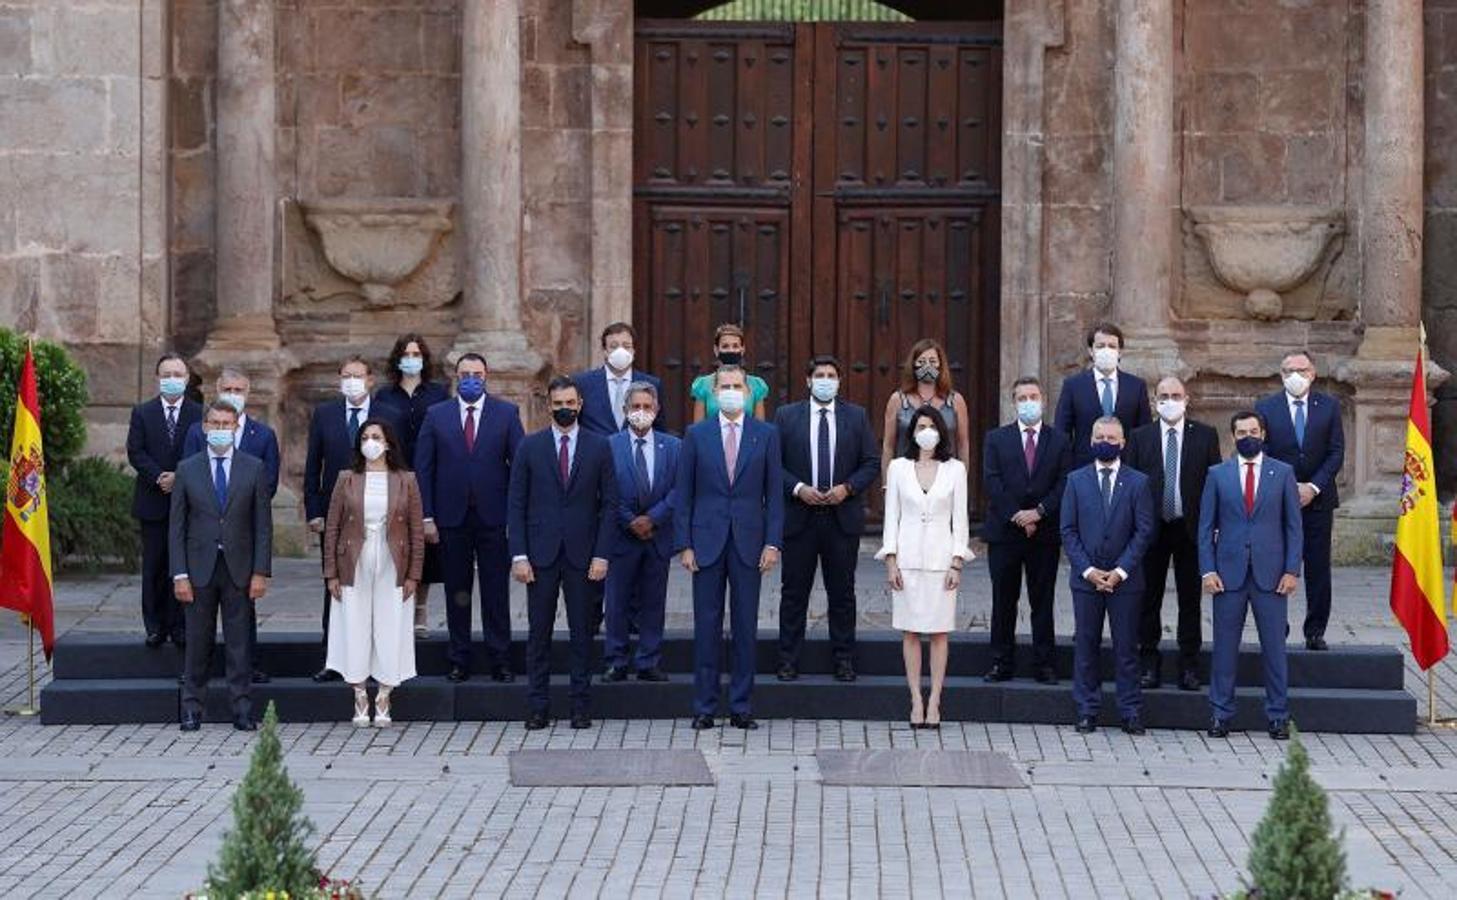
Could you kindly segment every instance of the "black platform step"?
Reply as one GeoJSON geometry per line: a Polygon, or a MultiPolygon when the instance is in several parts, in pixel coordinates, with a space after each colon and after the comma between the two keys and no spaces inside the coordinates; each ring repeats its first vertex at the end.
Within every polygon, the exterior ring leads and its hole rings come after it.
{"type": "MultiPolygon", "coordinates": [[[[761,678],[754,689],[754,711],[760,718],[903,720],[908,713],[905,681],[899,676],[863,676],[852,685],[821,675],[811,675],[789,684],[761,678]]],[[[171,723],[177,721],[179,694],[175,678],[60,679],[48,684],[41,696],[41,721],[47,724],[171,723]]],[[[946,721],[1072,724],[1075,715],[1069,684],[1044,685],[1023,681],[988,684],[978,677],[952,677],[947,680],[942,709],[946,721]]],[[[1354,733],[1413,733],[1416,725],[1416,700],[1404,690],[1291,688],[1291,716],[1303,730],[1354,733]]],[[[520,721],[526,714],[527,687],[522,681],[503,685],[479,678],[455,685],[438,676],[422,676],[401,686],[395,694],[394,715],[399,720],[520,721]]],[[[678,674],[666,683],[595,683],[592,688],[592,714],[599,719],[685,718],[692,713],[692,677],[678,674]]],[[[253,687],[254,702],[260,708],[272,699],[282,720],[291,722],[347,721],[352,713],[351,689],[339,683],[317,684],[306,678],[286,678],[253,687]]],[[[1206,693],[1164,688],[1144,693],[1144,720],[1149,727],[1191,729],[1206,728],[1210,715],[1206,693]]],[[[1237,691],[1236,729],[1264,730],[1263,690],[1246,686],[1237,691]]],[[[226,685],[215,680],[207,693],[207,720],[226,723],[231,717],[226,685]]],[[[554,677],[551,692],[554,713],[564,715],[569,708],[567,679],[554,677]]],[[[1110,686],[1104,690],[1103,722],[1116,726],[1116,703],[1110,686]]]]}
{"type": "MultiPolygon", "coordinates": [[[[144,646],[140,636],[71,632],[59,639],[54,656],[55,680],[175,678],[180,670],[182,653],[170,644],[153,650],[144,646]]],[[[1325,652],[1309,652],[1299,643],[1291,643],[1287,650],[1290,687],[1378,690],[1402,690],[1405,664],[1400,650],[1391,647],[1338,645],[1325,652]]],[[[300,678],[313,674],[322,664],[323,653],[317,633],[263,634],[260,647],[260,666],[277,679],[300,678]]],[[[900,676],[903,671],[900,634],[892,630],[861,631],[856,642],[855,667],[864,676],[900,676]]],[[[991,667],[990,639],[986,633],[953,634],[948,669],[950,676],[976,678],[991,667]]],[[[690,631],[672,631],[665,637],[661,667],[669,673],[692,673],[693,640],[690,631]]],[[[445,637],[439,636],[416,642],[416,670],[424,676],[439,676],[448,671],[445,637]]],[[[829,643],[821,638],[807,641],[800,657],[800,672],[811,675],[832,673],[834,663],[829,643]]],[[[1241,647],[1236,682],[1245,687],[1264,683],[1258,645],[1241,647]]],[[[758,635],[757,672],[772,677],[778,666],[777,632],[765,630],[758,635]]],[[[1066,638],[1058,642],[1054,663],[1059,676],[1065,680],[1071,676],[1073,648],[1066,638]]],[[[1017,648],[1018,677],[1029,678],[1033,675],[1031,647],[1024,637],[1017,648]]],[[[1171,684],[1177,676],[1174,645],[1170,642],[1163,645],[1164,680],[1171,684]]],[[[563,635],[553,645],[552,668],[558,673],[567,671],[567,646],[563,635]]],[[[524,634],[513,635],[512,664],[517,673],[524,673],[524,634]]],[[[484,648],[477,641],[472,670],[481,674],[489,668],[484,648]]],[[[1209,657],[1207,644],[1199,659],[1199,674],[1208,683],[1209,657]]],[[[222,675],[222,653],[214,653],[212,669],[216,676],[222,675]]],[[[1104,645],[1103,670],[1111,673],[1112,652],[1104,645]]],[[[601,660],[601,642],[597,642],[593,658],[601,660]]]]}

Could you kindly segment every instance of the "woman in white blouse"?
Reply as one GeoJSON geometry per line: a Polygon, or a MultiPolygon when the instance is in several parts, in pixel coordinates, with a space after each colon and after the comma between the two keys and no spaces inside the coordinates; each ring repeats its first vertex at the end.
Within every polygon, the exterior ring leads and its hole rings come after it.
{"type": "Polygon", "coordinates": [[[912,438],[903,457],[892,460],[886,472],[886,491],[882,547],[876,558],[885,560],[893,601],[892,627],[902,631],[905,669],[911,696],[910,724],[914,728],[940,728],[940,703],[949,652],[948,633],[955,628],[956,599],[964,563],[973,558],[968,546],[967,469],[955,456],[944,421],[936,408],[922,407],[912,415],[907,429],[912,438]],[[930,640],[931,690],[923,706],[920,681],[923,634],[930,640]]]}

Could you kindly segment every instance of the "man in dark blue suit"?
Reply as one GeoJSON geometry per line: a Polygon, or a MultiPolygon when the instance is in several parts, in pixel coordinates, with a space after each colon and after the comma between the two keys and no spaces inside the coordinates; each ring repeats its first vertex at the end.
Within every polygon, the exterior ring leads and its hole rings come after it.
{"type": "Polygon", "coordinates": [[[421,490],[426,540],[441,542],[451,668],[447,676],[454,683],[470,678],[471,597],[474,580],[479,582],[482,628],[493,680],[507,683],[514,679],[509,663],[510,626],[509,601],[510,560],[506,532],[506,507],[513,459],[524,433],[516,404],[485,394],[486,361],[479,353],[464,353],[456,363],[457,399],[437,404],[428,410],[416,443],[415,472],[421,490]]]}
{"type": "Polygon", "coordinates": [[[987,506],[983,535],[988,545],[988,570],[993,590],[991,629],[992,667],[984,677],[992,683],[1013,678],[1017,612],[1024,571],[1026,578],[1037,681],[1048,684],[1057,682],[1054,666],[1054,596],[1061,545],[1059,512],[1071,459],[1068,438],[1059,430],[1045,426],[1042,387],[1035,377],[1021,377],[1012,384],[1017,421],[987,432],[983,454],[983,480],[987,506]]]}
{"type": "Polygon", "coordinates": [[[681,443],[677,437],[652,429],[659,410],[658,391],[646,381],[630,385],[626,396],[628,429],[610,437],[618,488],[617,529],[606,580],[605,681],[623,682],[634,669],[640,681],[659,682],[668,680],[659,667],[669,574],[674,538],[672,498],[681,443]],[[638,641],[635,656],[628,656],[630,623],[637,623],[638,641]]]}
{"type": "Polygon", "coordinates": [[[1323,651],[1328,647],[1325,637],[1332,605],[1331,570],[1331,549],[1334,511],[1339,505],[1337,480],[1344,461],[1344,439],[1340,401],[1333,396],[1310,390],[1318,374],[1309,355],[1301,351],[1287,355],[1280,363],[1284,390],[1261,399],[1255,407],[1268,424],[1266,451],[1269,455],[1293,468],[1302,515],[1304,573],[1307,610],[1302,630],[1308,650],[1323,651]]]}
{"type": "Polygon", "coordinates": [[[1093,423],[1091,439],[1092,464],[1075,469],[1068,475],[1060,515],[1061,538],[1068,557],[1075,618],[1075,646],[1073,692],[1078,711],[1077,732],[1088,733],[1096,730],[1101,700],[1100,654],[1105,616],[1109,623],[1115,660],[1117,701],[1123,730],[1132,736],[1145,733],[1141,718],[1142,700],[1138,674],[1138,627],[1143,588],[1143,559],[1154,531],[1155,518],[1146,475],[1119,463],[1124,444],[1123,425],[1113,416],[1099,418],[1093,423]]]}
{"type": "Polygon", "coordinates": [[[590,728],[589,692],[592,633],[589,613],[596,593],[592,586],[606,578],[618,501],[613,458],[607,439],[578,426],[582,398],[571,378],[557,377],[547,385],[553,425],[522,439],[511,466],[507,530],[514,578],[528,587],[527,669],[529,682],[527,730],[545,729],[549,721],[549,687],[551,642],[559,595],[564,597],[570,637],[571,728],[590,728]]]}
{"type": "MultiPolygon", "coordinates": [[[[335,483],[340,472],[353,464],[357,434],[365,421],[372,417],[387,420],[399,434],[403,426],[399,411],[393,406],[373,403],[371,398],[374,380],[371,363],[357,355],[346,360],[339,368],[340,397],[319,404],[312,413],[308,439],[303,488],[305,511],[310,531],[319,536],[321,551],[326,518],[335,483]]],[[[328,628],[332,598],[326,588],[323,593],[322,618],[323,642],[326,655],[328,628]]],[[[340,674],[323,667],[312,678],[317,682],[340,680],[340,674]]]]}
{"type": "Polygon", "coordinates": [[[684,568],[692,573],[695,639],[695,716],[691,725],[696,731],[714,727],[719,697],[725,588],[731,589],[730,616],[731,640],[730,723],[741,730],[758,728],[751,711],[761,578],[778,563],[784,523],[782,460],[777,429],[744,414],[748,397],[746,373],[738,366],[722,366],[714,373],[713,386],[720,413],[687,429],[680,452],[674,507],[676,542],[684,568]]]}
{"type": "Polygon", "coordinates": [[[811,398],[779,408],[775,416],[782,455],[786,498],[780,618],[778,680],[791,682],[798,677],[798,659],[805,632],[810,594],[817,565],[826,586],[828,623],[837,681],[850,682],[856,678],[853,662],[856,615],[855,568],[865,520],[864,496],[880,473],[879,448],[864,408],[837,398],[842,374],[840,361],[832,356],[817,356],[806,366],[806,382],[811,398]]]}
{"type": "Polygon", "coordinates": [[[1105,415],[1119,418],[1126,434],[1151,421],[1147,387],[1142,379],[1121,370],[1119,364],[1123,347],[1123,332],[1112,323],[1098,323],[1087,334],[1087,344],[1093,367],[1067,377],[1062,384],[1054,425],[1068,436],[1072,446],[1074,467],[1081,467],[1092,461],[1090,433],[1093,421],[1105,415]]]}
{"type": "Polygon", "coordinates": [[[147,647],[158,648],[169,636],[179,648],[186,642],[184,617],[175,597],[168,563],[170,500],[186,431],[202,419],[202,405],[184,397],[189,376],[186,360],[173,352],[160,357],[155,368],[159,386],[159,395],[132,408],[126,444],[128,461],[136,473],[132,513],[139,523],[142,546],[141,602],[147,647]]]}
{"type": "Polygon", "coordinates": [[[625,409],[627,388],[635,381],[649,383],[660,395],[662,383],[652,375],[634,368],[636,332],[629,323],[615,322],[605,327],[600,339],[604,360],[604,366],[575,374],[571,378],[581,392],[582,406],[580,421],[583,429],[606,436],[616,434],[626,427],[625,409]]]}
{"type": "Polygon", "coordinates": [[[1258,412],[1240,411],[1230,419],[1237,455],[1212,468],[1206,478],[1199,521],[1199,557],[1205,590],[1213,595],[1213,641],[1210,694],[1213,719],[1208,736],[1227,738],[1234,713],[1236,666],[1247,611],[1253,609],[1263,659],[1269,736],[1277,740],[1288,739],[1286,634],[1288,597],[1296,588],[1303,542],[1298,489],[1294,469],[1265,453],[1266,422],[1258,412]]]}

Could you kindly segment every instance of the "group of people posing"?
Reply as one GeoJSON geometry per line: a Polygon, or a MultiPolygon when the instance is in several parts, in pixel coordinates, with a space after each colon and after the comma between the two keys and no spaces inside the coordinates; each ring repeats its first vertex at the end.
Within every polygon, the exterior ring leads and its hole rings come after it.
{"type": "MultiPolygon", "coordinates": [[[[315,681],[345,680],[354,688],[354,724],[384,726],[392,721],[392,689],[415,675],[415,638],[425,636],[428,585],[444,584],[450,682],[464,682],[480,667],[496,682],[511,682],[509,581],[522,582],[527,593],[527,729],[550,724],[550,645],[558,608],[564,605],[569,632],[570,724],[591,727],[592,638],[604,632],[605,681],[667,681],[659,666],[669,569],[675,557],[691,576],[695,636],[693,728],[712,728],[719,717],[724,616],[729,616],[728,724],[750,730],[760,589],[764,574],[782,567],[778,679],[795,681],[816,569],[825,582],[835,679],[854,682],[855,568],[866,519],[866,497],[884,475],[883,559],[904,651],[912,727],[938,728],[956,596],[970,552],[967,465],[971,424],[940,344],[926,339],[911,347],[877,442],[866,410],[839,397],[843,366],[832,356],[816,356],[804,366],[806,397],[764,416],[768,385],[744,367],[744,331],[726,324],[714,333],[717,368],[693,382],[694,421],[679,438],[660,427],[660,381],[635,367],[636,335],[630,324],[616,322],[601,333],[602,366],[546,385],[552,424],[527,436],[517,406],[487,392],[488,360],[471,352],[456,359],[452,397],[421,335],[398,339],[379,389],[370,361],[354,356],[339,366],[340,396],[316,407],[310,424],[302,503],[322,550],[324,661],[315,681]],[[472,594],[478,594],[484,641],[472,646],[472,594]],[[922,695],[922,639],[929,639],[930,692],[922,695]]],[[[1189,418],[1184,384],[1169,376],[1155,386],[1156,422],[1143,381],[1119,369],[1123,333],[1102,323],[1087,338],[1092,367],[1065,380],[1054,420],[1044,421],[1042,385],[1033,377],[1013,384],[1016,421],[987,433],[982,454],[988,568],[993,588],[991,682],[1013,678],[1017,607],[1026,578],[1036,680],[1053,684],[1053,594],[1061,553],[1068,555],[1076,625],[1073,690],[1080,732],[1097,728],[1101,693],[1098,658],[1106,618],[1117,663],[1117,700],[1124,731],[1141,734],[1141,689],[1160,686],[1161,603],[1171,562],[1178,596],[1178,687],[1197,691],[1201,587],[1215,595],[1210,735],[1229,733],[1240,632],[1253,608],[1263,650],[1270,734],[1286,736],[1285,604],[1303,564],[1307,580],[1306,646],[1325,650],[1331,518],[1343,452],[1338,401],[1310,390],[1316,374],[1309,356],[1294,352],[1281,363],[1285,388],[1229,423],[1238,454],[1221,464],[1216,430],[1189,418]]],[[[143,540],[142,607],[148,647],[171,640],[184,649],[181,728],[198,729],[219,614],[235,728],[256,728],[250,687],[269,678],[258,666],[254,602],[266,594],[271,569],[271,502],[281,461],[274,432],[247,414],[247,375],[224,368],[206,405],[187,398],[188,363],[171,353],[158,361],[159,396],[134,408],[128,442],[143,540]]]]}

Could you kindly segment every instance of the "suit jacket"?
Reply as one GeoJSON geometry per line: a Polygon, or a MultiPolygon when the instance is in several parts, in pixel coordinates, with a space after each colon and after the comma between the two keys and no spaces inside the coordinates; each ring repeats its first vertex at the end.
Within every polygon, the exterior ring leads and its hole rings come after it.
{"type": "Polygon", "coordinates": [[[624,553],[643,542],[627,528],[637,516],[647,514],[656,527],[651,542],[660,559],[672,557],[674,547],[673,494],[681,443],[680,438],[658,431],[651,432],[654,449],[652,480],[651,487],[647,489],[640,482],[634,456],[634,434],[628,430],[611,435],[610,444],[615,464],[619,498],[617,513],[617,532],[613,552],[624,553]]]}
{"type": "Polygon", "coordinates": [[[1268,454],[1292,467],[1297,482],[1314,484],[1319,492],[1309,505],[1312,510],[1333,510],[1339,506],[1337,479],[1344,461],[1344,439],[1340,402],[1335,397],[1311,390],[1307,394],[1306,426],[1303,445],[1297,442],[1294,426],[1284,390],[1258,400],[1256,408],[1266,419],[1268,430],[1265,449],[1268,454]]]}
{"type": "Polygon", "coordinates": [[[594,558],[608,559],[614,542],[618,504],[618,493],[613,456],[607,439],[579,427],[575,449],[566,483],[561,480],[556,429],[549,427],[525,437],[518,448],[510,472],[507,537],[512,558],[526,556],[534,567],[548,567],[564,556],[569,565],[585,570],[594,558]]]}
{"type": "MultiPolygon", "coordinates": [[[[604,436],[610,436],[623,429],[618,426],[613,412],[606,368],[600,367],[577,373],[571,377],[581,392],[582,407],[578,423],[585,429],[604,436]]],[[[662,395],[661,381],[656,377],[635,368],[631,370],[631,382],[641,381],[651,384],[658,392],[660,400],[662,395]]]]}
{"type": "Polygon", "coordinates": [[[439,527],[460,527],[471,506],[486,526],[505,527],[508,492],[514,457],[524,434],[517,405],[488,395],[483,398],[473,453],[467,453],[459,404],[456,398],[436,404],[428,410],[417,439],[415,469],[421,492],[424,518],[433,519],[439,527]]]}
{"type": "MultiPolygon", "coordinates": [[[[1081,466],[1092,462],[1091,435],[1093,422],[1103,414],[1099,386],[1091,368],[1087,368],[1064,379],[1059,399],[1055,419],[1055,426],[1067,434],[1072,443],[1073,466],[1081,466]]],[[[1125,436],[1131,434],[1133,430],[1152,421],[1146,385],[1143,379],[1118,369],[1115,414],[1123,424],[1125,436]]]]}
{"type": "MultiPolygon", "coordinates": [[[[237,450],[258,458],[263,462],[269,481],[269,495],[271,499],[276,494],[281,466],[281,459],[276,433],[267,425],[248,415],[245,422],[242,438],[236,444],[237,450]]],[[[189,427],[183,445],[181,456],[185,458],[205,451],[207,447],[200,420],[189,427]]]]}
{"type": "MultiPolygon", "coordinates": [[[[304,500],[307,519],[312,520],[326,517],[334,486],[340,472],[352,467],[354,460],[354,444],[349,437],[347,404],[343,397],[319,403],[311,416],[304,476],[304,500]]],[[[398,436],[404,427],[398,407],[371,401],[367,418],[360,421],[361,425],[369,418],[382,419],[390,423],[398,436]]]]}
{"type": "Polygon", "coordinates": [[[1090,567],[1106,570],[1120,568],[1129,576],[1118,588],[1138,593],[1142,591],[1144,582],[1143,559],[1153,535],[1156,521],[1147,476],[1127,465],[1120,465],[1113,486],[1111,502],[1105,506],[1101,489],[1101,479],[1093,463],[1073,470],[1067,478],[1061,510],[1060,524],[1063,546],[1069,561],[1069,582],[1074,591],[1093,590],[1082,574],[1090,567]]]}
{"type": "MultiPolygon", "coordinates": [[[[847,500],[832,508],[840,528],[846,535],[859,536],[865,531],[865,496],[878,477],[880,468],[880,450],[864,408],[839,399],[835,403],[835,439],[831,478],[831,485],[846,484],[851,492],[847,500]]],[[[810,421],[817,416],[809,399],[778,408],[773,423],[779,432],[785,499],[785,535],[795,535],[808,526],[813,509],[792,493],[797,484],[813,485],[812,443],[817,435],[818,422],[810,421]]]]}
{"type": "Polygon", "coordinates": [[[903,457],[893,458],[886,472],[886,494],[881,548],[875,556],[880,560],[894,554],[901,570],[943,572],[950,568],[954,556],[968,562],[973,556],[968,544],[969,536],[966,469],[963,463],[954,457],[942,463],[929,490],[923,490],[915,473],[915,463],[903,457]]]}
{"type": "MultiPolygon", "coordinates": [[[[323,567],[325,579],[338,578],[342,586],[353,586],[359,559],[366,537],[364,514],[366,474],[349,469],[341,473],[333,490],[324,533],[323,567]]],[[[388,472],[388,497],[385,537],[396,572],[396,587],[403,587],[405,580],[419,582],[422,576],[424,553],[423,521],[418,486],[412,472],[400,470],[388,472]]]]}
{"type": "Polygon", "coordinates": [[[209,454],[193,455],[179,463],[171,496],[169,535],[170,568],[173,575],[187,575],[195,587],[207,587],[212,584],[220,547],[234,586],[245,589],[252,574],[270,576],[272,525],[268,480],[263,463],[255,457],[235,450],[230,468],[225,506],[219,511],[209,454]]]}
{"type": "Polygon", "coordinates": [[[155,483],[162,473],[175,471],[180,460],[187,429],[202,418],[202,405],[184,398],[179,409],[174,439],[169,442],[163,402],[159,396],[132,408],[126,444],[128,461],[137,474],[133,498],[132,515],[142,521],[166,521],[170,508],[170,498],[155,483]]]}
{"type": "MultiPolygon", "coordinates": [[[[1179,487],[1184,526],[1191,540],[1197,542],[1200,506],[1205,482],[1209,469],[1221,461],[1219,438],[1214,427],[1186,418],[1183,423],[1179,469],[1179,487]]],[[[1163,493],[1165,489],[1164,457],[1165,428],[1161,419],[1134,430],[1124,450],[1122,462],[1147,475],[1156,517],[1162,518],[1163,493]]]]}
{"type": "Polygon", "coordinates": [[[674,501],[675,551],[693,548],[698,566],[708,566],[717,563],[731,543],[744,564],[757,566],[764,546],[782,547],[784,528],[784,502],[782,460],[777,429],[746,414],[742,416],[735,480],[729,485],[719,417],[706,418],[686,430],[680,450],[674,501]]]}
{"type": "Polygon", "coordinates": [[[988,431],[983,452],[983,483],[988,505],[982,534],[987,543],[1002,543],[1028,540],[1023,529],[1012,524],[1010,518],[1023,509],[1042,509],[1042,518],[1031,540],[1038,543],[1056,544],[1060,541],[1059,512],[1072,456],[1067,435],[1044,422],[1039,434],[1034,467],[1030,475],[1026,467],[1021,423],[1015,422],[988,431]]]}
{"type": "Polygon", "coordinates": [[[1264,455],[1252,514],[1245,513],[1242,462],[1236,455],[1211,469],[1205,484],[1199,526],[1199,558],[1201,574],[1218,573],[1226,591],[1239,591],[1250,577],[1261,591],[1273,592],[1283,574],[1299,574],[1303,551],[1303,527],[1295,476],[1289,465],[1264,455]]]}

